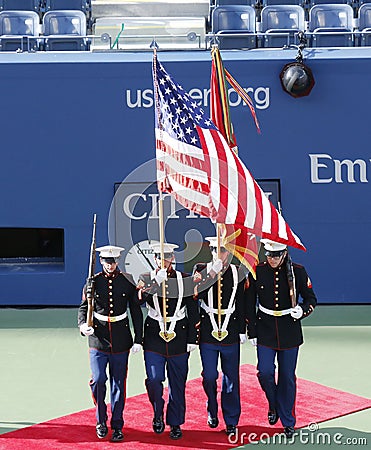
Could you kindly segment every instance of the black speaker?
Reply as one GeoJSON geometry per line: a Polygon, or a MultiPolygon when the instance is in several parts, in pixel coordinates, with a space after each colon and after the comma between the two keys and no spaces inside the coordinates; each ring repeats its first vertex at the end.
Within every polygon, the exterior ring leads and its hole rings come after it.
{"type": "Polygon", "coordinates": [[[301,62],[293,62],[285,65],[282,70],[280,74],[280,79],[282,87],[288,94],[296,98],[306,96],[310,93],[315,83],[314,79],[313,74],[310,68],[301,62]]]}

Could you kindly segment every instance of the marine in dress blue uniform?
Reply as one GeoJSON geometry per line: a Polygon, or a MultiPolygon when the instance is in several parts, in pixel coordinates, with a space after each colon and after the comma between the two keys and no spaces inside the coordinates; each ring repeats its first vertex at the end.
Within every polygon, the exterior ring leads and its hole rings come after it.
{"type": "Polygon", "coordinates": [[[84,286],[81,304],[78,311],[78,325],[82,334],[88,336],[92,377],[90,381],[90,386],[94,402],[96,406],[96,431],[98,438],[103,439],[108,434],[107,421],[107,407],[105,401],[107,376],[105,368],[109,367],[110,381],[111,418],[110,424],[113,431],[111,442],[117,442],[122,441],[124,437],[122,431],[123,423],[123,412],[125,403],[128,360],[130,349],[135,353],[141,349],[143,330],[143,315],[138,301],[136,287],[131,274],[121,272],[118,268],[117,260],[123,248],[114,246],[106,246],[95,249],[100,253],[100,261],[104,270],[94,276],[94,298],[93,327],[89,327],[87,323],[87,312],[86,287],[84,286]],[[129,307],[134,329],[134,341],[130,328],[128,316],[129,307]]]}
{"type": "Polygon", "coordinates": [[[227,434],[235,434],[241,412],[239,371],[240,363],[240,343],[246,342],[246,327],[244,311],[244,291],[245,277],[240,268],[233,264],[229,263],[231,256],[227,250],[221,246],[220,251],[220,260],[217,256],[217,237],[209,237],[208,239],[213,258],[208,264],[200,263],[195,266],[193,272],[193,277],[196,284],[200,308],[200,352],[202,363],[203,388],[207,396],[208,425],[212,428],[216,428],[219,424],[217,394],[218,364],[219,357],[221,362],[222,376],[221,407],[227,434]],[[218,306],[218,284],[217,280],[219,271],[221,276],[220,321],[219,325],[218,306]]]}
{"type": "Polygon", "coordinates": [[[257,345],[258,367],[258,379],[269,403],[268,418],[269,423],[273,425],[280,419],[287,437],[291,437],[295,431],[296,367],[299,347],[303,342],[301,320],[312,313],[317,303],[316,296],[313,290],[311,281],[304,267],[294,263],[293,268],[296,292],[296,306],[292,307],[289,291],[287,264],[287,246],[271,241],[263,240],[267,261],[257,265],[256,280],[250,274],[247,281],[246,298],[246,313],[248,334],[251,344],[257,345]],[[278,363],[278,382],[275,381],[275,359],[278,363]],[[300,295],[302,302],[297,303],[300,295]]]}
{"type": "MultiPolygon", "coordinates": [[[[147,377],[145,383],[149,399],[152,405],[154,414],[153,421],[153,429],[155,433],[162,433],[165,427],[164,418],[163,384],[165,380],[165,369],[167,373],[169,392],[169,397],[166,412],[166,422],[170,427],[170,439],[178,439],[182,437],[181,425],[184,423],[186,406],[185,399],[185,389],[188,372],[188,365],[189,353],[195,349],[198,342],[198,335],[199,317],[197,300],[193,299],[193,285],[191,277],[184,273],[174,270],[172,263],[174,259],[174,249],[177,245],[166,243],[164,247],[164,268],[143,274],[139,277],[138,286],[142,302],[146,302],[148,312],[144,327],[144,358],[147,377]],[[166,285],[166,322],[164,322],[162,283],[166,285]]],[[[161,264],[159,243],[153,243],[151,246],[154,252],[157,265],[161,264]]]]}

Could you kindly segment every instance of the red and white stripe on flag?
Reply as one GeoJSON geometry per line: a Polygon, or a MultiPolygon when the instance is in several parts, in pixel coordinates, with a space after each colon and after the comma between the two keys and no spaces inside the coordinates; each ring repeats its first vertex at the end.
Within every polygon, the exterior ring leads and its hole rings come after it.
{"type": "Polygon", "coordinates": [[[201,148],[180,141],[170,136],[163,130],[156,130],[157,155],[157,177],[160,190],[172,194],[180,204],[189,209],[209,218],[217,223],[234,224],[247,228],[253,233],[261,237],[284,243],[290,246],[305,249],[301,242],[265,195],[246,167],[234,152],[230,149],[225,140],[218,130],[213,130],[197,127],[201,148]]]}

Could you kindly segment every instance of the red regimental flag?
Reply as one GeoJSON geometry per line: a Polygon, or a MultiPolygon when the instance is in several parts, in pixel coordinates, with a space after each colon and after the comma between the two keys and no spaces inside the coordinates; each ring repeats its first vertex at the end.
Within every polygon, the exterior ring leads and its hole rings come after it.
{"type": "Polygon", "coordinates": [[[235,136],[233,131],[233,127],[230,119],[229,100],[226,85],[226,79],[225,72],[219,50],[217,47],[213,47],[212,52],[212,58],[210,90],[210,101],[211,119],[223,136],[232,150],[237,151],[237,145],[235,136]]]}
{"type": "Polygon", "coordinates": [[[240,261],[252,274],[256,278],[256,267],[258,260],[258,256],[259,250],[257,241],[255,235],[244,228],[233,225],[227,225],[223,224],[222,241],[222,245],[232,254],[237,257],[240,261]]]}

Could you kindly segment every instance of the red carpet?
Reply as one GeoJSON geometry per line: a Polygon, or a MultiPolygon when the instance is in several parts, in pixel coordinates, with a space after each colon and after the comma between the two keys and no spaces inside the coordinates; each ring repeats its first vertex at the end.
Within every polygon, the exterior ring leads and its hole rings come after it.
{"type": "MultiPolygon", "coordinates": [[[[142,449],[149,445],[151,450],[162,449],[198,449],[213,450],[226,449],[249,443],[247,437],[253,432],[257,439],[282,431],[279,423],[272,427],[267,424],[266,414],[267,408],[266,401],[257,380],[255,367],[245,364],[241,369],[241,387],[242,411],[239,427],[239,443],[229,443],[222,422],[216,430],[209,429],[206,423],[205,395],[203,391],[200,378],[187,382],[187,409],[186,422],[183,427],[183,438],[178,441],[171,441],[168,436],[168,426],[162,435],[155,435],[151,428],[152,412],[146,393],[127,399],[124,416],[125,420],[124,432],[125,438],[122,443],[112,444],[107,439],[98,442],[95,433],[95,419],[94,408],[8,433],[0,435],[0,450],[27,449],[41,450],[52,449],[78,449],[91,450],[107,448],[107,446],[122,446],[126,449],[142,449]],[[245,433],[241,440],[241,433],[245,433]]],[[[318,423],[371,407],[371,400],[324,386],[299,378],[296,408],[297,420],[297,429],[314,422],[318,423]]]]}

